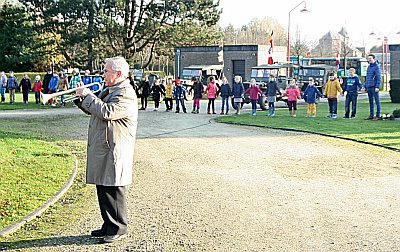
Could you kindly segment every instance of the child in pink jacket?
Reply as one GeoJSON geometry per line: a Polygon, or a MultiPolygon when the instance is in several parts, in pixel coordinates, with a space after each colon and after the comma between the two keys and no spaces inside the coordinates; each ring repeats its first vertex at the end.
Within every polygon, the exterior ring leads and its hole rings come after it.
{"type": "Polygon", "coordinates": [[[251,79],[250,87],[244,92],[244,94],[249,93],[252,106],[252,115],[255,116],[256,116],[257,103],[259,99],[259,96],[263,94],[262,90],[256,85],[256,83],[255,79],[251,79]]]}
{"type": "Polygon", "coordinates": [[[297,100],[301,98],[299,89],[297,87],[294,80],[291,80],[290,83],[289,87],[283,95],[288,97],[287,105],[288,105],[290,115],[294,117],[296,117],[297,107],[297,100]]]}
{"type": "Polygon", "coordinates": [[[215,114],[216,114],[215,109],[215,100],[217,96],[218,87],[214,81],[214,77],[211,76],[209,79],[209,83],[208,83],[206,88],[203,94],[206,94],[207,92],[207,97],[209,101],[208,100],[207,114],[210,114],[210,105],[212,105],[212,113],[215,114]]]}

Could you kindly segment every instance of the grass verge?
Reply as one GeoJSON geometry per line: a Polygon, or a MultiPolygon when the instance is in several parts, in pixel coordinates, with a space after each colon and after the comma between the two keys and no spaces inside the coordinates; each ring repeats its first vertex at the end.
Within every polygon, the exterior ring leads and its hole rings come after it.
{"type": "MultiPolygon", "coordinates": [[[[79,163],[84,164],[86,158],[85,154],[87,123],[88,117],[80,115],[52,116],[1,118],[0,123],[0,149],[3,154],[0,158],[5,165],[1,165],[0,189],[5,193],[0,193],[0,200],[7,198],[16,209],[22,209],[26,212],[35,209],[61,188],[71,173],[74,164],[72,153],[78,158],[79,163]],[[37,202],[21,201],[20,198],[32,200],[37,202]]],[[[69,224],[74,218],[78,218],[84,214],[86,207],[81,206],[90,192],[84,181],[84,174],[82,164],[78,169],[78,174],[71,189],[56,204],[49,208],[43,216],[27,224],[9,238],[0,238],[0,249],[18,246],[20,240],[28,240],[48,236],[69,224]]],[[[7,222],[19,219],[15,213],[9,218],[7,222]]],[[[8,213],[14,213],[10,209],[8,213]]],[[[21,213],[21,217],[25,214],[21,213]]]]}
{"type": "MultiPolygon", "coordinates": [[[[325,117],[328,111],[328,105],[324,103],[317,104],[317,117],[313,118],[306,117],[307,113],[307,105],[302,106],[298,106],[297,117],[290,117],[287,108],[278,108],[275,117],[264,116],[268,113],[266,112],[257,111],[257,116],[252,116],[246,112],[241,115],[218,117],[215,121],[223,123],[232,123],[247,124],[271,127],[276,128],[286,128],[325,133],[345,137],[376,143],[397,148],[400,148],[400,120],[381,120],[377,121],[365,120],[369,114],[369,105],[367,99],[362,99],[358,101],[357,112],[357,117],[353,119],[344,119],[344,102],[340,100],[338,108],[338,118],[334,119],[325,117]]],[[[381,103],[382,113],[391,113],[396,109],[400,108],[400,104],[391,103],[389,99],[382,99],[381,103]]]]}

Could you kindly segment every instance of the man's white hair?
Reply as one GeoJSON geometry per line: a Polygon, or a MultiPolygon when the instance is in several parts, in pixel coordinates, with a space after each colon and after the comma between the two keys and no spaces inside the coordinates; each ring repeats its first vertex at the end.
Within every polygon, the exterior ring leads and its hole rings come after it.
{"type": "Polygon", "coordinates": [[[120,57],[122,56],[119,56],[115,57],[106,59],[106,63],[111,62],[111,66],[114,72],[119,71],[121,71],[121,73],[123,77],[128,77],[129,71],[129,65],[125,59],[126,58],[120,57]]]}

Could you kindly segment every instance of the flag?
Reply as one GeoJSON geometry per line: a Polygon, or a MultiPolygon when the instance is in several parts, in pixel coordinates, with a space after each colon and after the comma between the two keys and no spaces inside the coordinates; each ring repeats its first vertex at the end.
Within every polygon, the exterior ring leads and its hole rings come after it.
{"type": "Polygon", "coordinates": [[[270,47],[268,51],[269,56],[268,57],[268,64],[272,64],[274,63],[272,55],[273,49],[273,31],[271,31],[271,33],[268,37],[268,41],[270,45],[270,47]]]}
{"type": "Polygon", "coordinates": [[[222,40],[219,46],[219,50],[220,49],[218,53],[218,57],[216,58],[218,58],[218,62],[220,62],[220,63],[224,61],[223,52],[223,42],[222,40]]]}
{"type": "Polygon", "coordinates": [[[340,63],[340,54],[338,53],[337,52],[335,56],[336,60],[336,64],[339,69],[340,63]]]}

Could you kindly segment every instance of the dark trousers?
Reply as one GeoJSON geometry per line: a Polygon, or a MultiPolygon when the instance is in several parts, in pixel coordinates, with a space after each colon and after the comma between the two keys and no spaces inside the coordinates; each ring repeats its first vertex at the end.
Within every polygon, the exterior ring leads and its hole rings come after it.
{"type": "Polygon", "coordinates": [[[127,233],[127,206],[125,192],[125,187],[121,186],[108,186],[96,185],[98,200],[103,221],[103,224],[101,228],[104,231],[109,235],[123,234],[127,233]]]}
{"type": "Polygon", "coordinates": [[[297,101],[288,101],[287,103],[289,110],[290,111],[295,110],[296,112],[297,108],[297,101]]]}
{"type": "Polygon", "coordinates": [[[337,114],[337,99],[328,99],[329,111],[330,114],[337,114]]]}
{"type": "Polygon", "coordinates": [[[154,100],[155,108],[159,108],[159,104],[160,104],[159,100],[154,100]]]}
{"type": "Polygon", "coordinates": [[[381,106],[380,105],[380,101],[379,92],[375,92],[375,88],[374,87],[370,88],[367,88],[367,92],[369,101],[370,109],[370,116],[374,116],[374,99],[377,107],[376,116],[379,117],[380,115],[381,106]]]}
{"type": "Polygon", "coordinates": [[[350,111],[350,103],[352,104],[352,108],[351,117],[355,117],[356,113],[356,109],[358,93],[356,92],[347,92],[346,96],[345,105],[345,117],[349,117],[350,111]]]}
{"type": "Polygon", "coordinates": [[[24,102],[28,102],[28,100],[29,90],[22,89],[24,90],[22,90],[23,96],[23,100],[24,102]]]}
{"type": "Polygon", "coordinates": [[[168,110],[172,110],[173,108],[173,99],[171,98],[165,98],[165,103],[167,111],[168,110]]]}
{"type": "Polygon", "coordinates": [[[214,114],[215,111],[215,98],[208,98],[208,103],[207,110],[210,111],[210,105],[214,114]]]}
{"type": "Polygon", "coordinates": [[[141,104],[142,108],[147,108],[147,96],[142,95],[141,98],[141,104]]]}
{"type": "Polygon", "coordinates": [[[176,99],[176,112],[179,112],[180,110],[180,106],[179,108],[180,104],[181,104],[183,112],[187,113],[186,112],[186,109],[183,97],[182,99],[176,99]]]}
{"type": "Polygon", "coordinates": [[[40,92],[35,92],[35,98],[36,104],[39,104],[40,102],[40,92]]]}
{"type": "Polygon", "coordinates": [[[253,100],[252,98],[251,102],[252,108],[253,111],[257,110],[257,104],[258,100],[253,100]]]}

